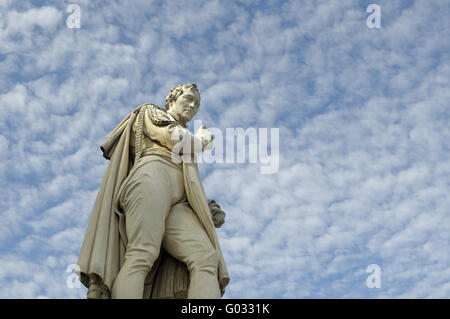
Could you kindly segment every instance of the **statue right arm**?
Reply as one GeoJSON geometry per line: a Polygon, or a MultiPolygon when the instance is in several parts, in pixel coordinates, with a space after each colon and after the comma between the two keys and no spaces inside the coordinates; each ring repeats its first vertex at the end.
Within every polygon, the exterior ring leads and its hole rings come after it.
{"type": "Polygon", "coordinates": [[[172,151],[179,153],[182,151],[185,153],[194,153],[203,151],[209,147],[211,147],[211,142],[213,138],[210,132],[203,126],[198,130],[197,134],[193,134],[187,129],[181,126],[178,122],[174,121],[165,126],[158,126],[152,123],[149,112],[146,112],[144,129],[144,133],[153,140],[155,140],[172,151]],[[189,140],[191,147],[182,147],[181,143],[187,145],[189,140]]]}

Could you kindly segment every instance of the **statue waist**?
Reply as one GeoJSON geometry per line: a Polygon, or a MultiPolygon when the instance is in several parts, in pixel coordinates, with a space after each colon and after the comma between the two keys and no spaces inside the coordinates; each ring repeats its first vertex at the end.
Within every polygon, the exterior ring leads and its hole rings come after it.
{"type": "Polygon", "coordinates": [[[170,162],[170,164],[174,165],[178,168],[183,169],[183,165],[182,158],[180,155],[176,154],[165,148],[148,148],[144,150],[143,149],[141,156],[142,157],[150,155],[157,155],[162,157],[170,162]]]}

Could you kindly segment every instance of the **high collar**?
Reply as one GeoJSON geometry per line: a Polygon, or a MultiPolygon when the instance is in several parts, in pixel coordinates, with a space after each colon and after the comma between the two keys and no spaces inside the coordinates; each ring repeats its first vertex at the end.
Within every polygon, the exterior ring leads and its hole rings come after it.
{"type": "Polygon", "coordinates": [[[184,127],[186,127],[186,122],[180,118],[177,114],[170,110],[167,110],[167,113],[176,121],[184,127]]]}

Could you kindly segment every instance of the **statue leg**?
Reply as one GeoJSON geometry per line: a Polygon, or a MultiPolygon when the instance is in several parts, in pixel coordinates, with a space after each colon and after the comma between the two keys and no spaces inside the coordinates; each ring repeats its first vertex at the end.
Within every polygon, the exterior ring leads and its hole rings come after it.
{"type": "Polygon", "coordinates": [[[113,284],[112,291],[112,298],[143,298],[144,281],[153,264],[159,255],[161,245],[165,230],[165,220],[173,203],[182,198],[185,188],[180,188],[178,180],[183,180],[182,172],[178,171],[159,161],[151,161],[137,169],[124,188],[121,198],[121,203],[125,213],[128,242],[125,260],[113,284]]]}
{"type": "Polygon", "coordinates": [[[188,299],[198,298],[211,299],[216,298],[220,298],[221,294],[218,281],[218,256],[212,244],[196,214],[191,209],[186,200],[173,206],[166,221],[166,230],[163,241],[163,246],[165,250],[175,258],[185,263],[190,273],[190,283],[188,293],[188,299]]]}

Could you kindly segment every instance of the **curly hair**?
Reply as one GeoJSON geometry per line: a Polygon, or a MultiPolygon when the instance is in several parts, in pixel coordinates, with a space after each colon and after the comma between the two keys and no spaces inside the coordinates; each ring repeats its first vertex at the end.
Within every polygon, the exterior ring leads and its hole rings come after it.
{"type": "Polygon", "coordinates": [[[165,105],[166,109],[169,109],[170,105],[175,101],[176,101],[179,96],[183,94],[184,90],[192,89],[198,92],[199,94],[198,90],[197,85],[193,83],[184,83],[186,84],[181,84],[171,89],[169,94],[166,98],[166,102],[165,105]]]}

